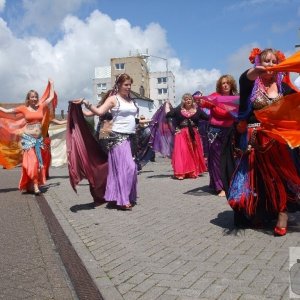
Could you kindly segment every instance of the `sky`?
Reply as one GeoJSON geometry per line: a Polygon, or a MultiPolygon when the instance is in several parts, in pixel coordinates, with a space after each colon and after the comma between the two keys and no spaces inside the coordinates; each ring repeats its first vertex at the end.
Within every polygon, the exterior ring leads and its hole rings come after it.
{"type": "Polygon", "coordinates": [[[282,50],[287,57],[298,49],[294,46],[300,43],[300,0],[163,0],[21,0],[0,0],[0,102],[23,102],[28,89],[36,89],[41,95],[49,78],[53,79],[59,99],[59,109],[66,109],[70,99],[85,97],[93,100],[93,80],[96,67],[110,65],[110,57],[121,57],[149,52],[150,57],[150,67],[152,71],[165,71],[167,58],[169,70],[174,73],[176,84],[176,97],[178,101],[185,92],[194,92],[199,89],[208,94],[214,91],[217,79],[224,74],[232,74],[237,81],[242,72],[251,66],[248,57],[252,47],[264,48],[271,47],[282,50]]]}

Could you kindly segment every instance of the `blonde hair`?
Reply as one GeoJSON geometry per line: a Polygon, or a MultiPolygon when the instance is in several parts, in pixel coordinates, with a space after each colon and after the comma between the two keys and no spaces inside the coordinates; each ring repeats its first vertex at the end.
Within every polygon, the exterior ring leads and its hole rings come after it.
{"type": "Polygon", "coordinates": [[[184,102],[185,98],[190,98],[192,101],[192,105],[195,106],[195,102],[193,97],[191,93],[187,93],[183,94],[181,102],[181,107],[184,107],[184,102]]]}
{"type": "Polygon", "coordinates": [[[25,101],[25,106],[29,106],[30,95],[33,93],[34,94],[38,97],[36,98],[39,99],[39,95],[37,91],[33,90],[31,90],[27,93],[25,101]]]}

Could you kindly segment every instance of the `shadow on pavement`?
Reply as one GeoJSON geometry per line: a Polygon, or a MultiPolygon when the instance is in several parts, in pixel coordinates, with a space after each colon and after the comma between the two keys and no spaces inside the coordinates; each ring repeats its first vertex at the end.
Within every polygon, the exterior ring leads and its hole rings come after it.
{"type": "Polygon", "coordinates": [[[204,186],[197,188],[187,191],[184,193],[182,194],[187,194],[197,196],[203,196],[208,195],[215,194],[212,189],[208,186],[204,186]]]}
{"type": "Polygon", "coordinates": [[[173,177],[169,175],[171,174],[161,174],[159,175],[148,176],[147,178],[168,178],[173,177]]]}
{"type": "Polygon", "coordinates": [[[62,178],[69,178],[69,175],[65,175],[67,176],[49,176],[48,180],[49,179],[53,179],[62,178]]]}
{"type": "Polygon", "coordinates": [[[7,188],[3,189],[0,189],[0,193],[6,193],[14,191],[18,191],[20,189],[16,188],[7,188]]]}
{"type": "Polygon", "coordinates": [[[229,211],[226,211],[219,213],[215,219],[210,220],[210,224],[211,223],[222,228],[223,228],[223,234],[226,235],[237,235],[235,236],[241,235],[245,235],[245,228],[242,228],[234,226],[234,212],[231,210],[227,210],[229,211]]]}
{"type": "MultiPolygon", "coordinates": [[[[71,207],[70,206],[70,211],[73,211],[71,212],[76,213],[77,211],[84,210],[88,210],[95,209],[98,205],[99,207],[99,204],[94,202],[90,202],[92,203],[79,204],[75,205],[71,207]]],[[[104,204],[103,202],[102,204],[104,204]]]]}

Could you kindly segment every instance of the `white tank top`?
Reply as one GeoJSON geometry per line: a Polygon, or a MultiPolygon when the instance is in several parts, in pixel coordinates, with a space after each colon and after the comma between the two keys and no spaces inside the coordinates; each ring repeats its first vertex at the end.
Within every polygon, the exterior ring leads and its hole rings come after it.
{"type": "Polygon", "coordinates": [[[116,97],[116,99],[117,105],[111,109],[111,110],[113,117],[113,125],[112,130],[116,132],[131,134],[136,132],[136,128],[135,117],[137,114],[137,108],[132,100],[129,102],[124,99],[120,98],[120,96],[116,97]]]}

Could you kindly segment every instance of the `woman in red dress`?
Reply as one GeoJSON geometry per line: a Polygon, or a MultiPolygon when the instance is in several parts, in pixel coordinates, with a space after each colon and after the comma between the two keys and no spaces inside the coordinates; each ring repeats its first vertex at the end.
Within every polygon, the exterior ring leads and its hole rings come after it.
{"type": "Polygon", "coordinates": [[[196,178],[207,170],[204,157],[203,148],[198,128],[199,121],[202,119],[208,119],[208,117],[194,102],[193,95],[187,93],[182,96],[182,104],[172,110],[170,107],[170,103],[166,102],[166,118],[173,118],[176,128],[174,140],[174,147],[172,155],[172,165],[174,172],[174,177],[180,180],[187,178],[196,178]]]}

